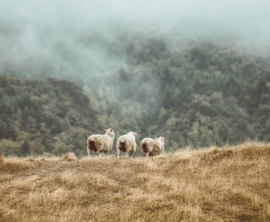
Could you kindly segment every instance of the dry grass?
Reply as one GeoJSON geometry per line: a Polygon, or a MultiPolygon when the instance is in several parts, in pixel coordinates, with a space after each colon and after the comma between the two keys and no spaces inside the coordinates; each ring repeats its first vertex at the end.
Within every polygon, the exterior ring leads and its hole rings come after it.
{"type": "Polygon", "coordinates": [[[2,153],[0,156],[0,164],[4,163],[4,158],[2,153]]]}
{"type": "Polygon", "coordinates": [[[76,155],[73,153],[69,152],[64,156],[63,160],[66,161],[76,161],[76,155]]]}
{"type": "MultiPolygon", "coordinates": [[[[213,148],[200,151],[189,151],[181,152],[171,155],[164,155],[148,159],[142,158],[132,159],[124,158],[116,159],[114,155],[102,160],[84,158],[78,161],[65,161],[59,157],[34,159],[4,158],[0,157],[0,221],[120,221],[254,221],[270,221],[270,144],[256,143],[249,143],[236,147],[219,149],[213,148]]],[[[74,160],[74,156],[72,155],[66,158],[74,160]]]]}

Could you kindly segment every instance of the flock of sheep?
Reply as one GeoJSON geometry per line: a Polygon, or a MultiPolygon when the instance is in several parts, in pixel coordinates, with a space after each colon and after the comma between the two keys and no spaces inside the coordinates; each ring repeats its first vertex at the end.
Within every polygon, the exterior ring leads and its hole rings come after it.
{"type": "MultiPolygon", "coordinates": [[[[87,152],[90,159],[91,157],[91,151],[93,151],[98,155],[100,159],[108,156],[108,152],[112,149],[115,135],[113,129],[110,128],[105,130],[107,132],[103,135],[91,135],[87,140],[87,152]],[[100,156],[100,153],[104,153],[103,157],[100,156]]],[[[164,143],[165,137],[160,137],[155,139],[149,138],[145,138],[141,141],[140,145],[142,150],[143,155],[147,157],[150,156],[158,155],[163,152],[164,148],[164,143]]],[[[137,134],[133,132],[130,132],[125,135],[120,136],[117,140],[116,146],[117,154],[117,158],[119,158],[120,152],[120,151],[126,153],[127,157],[129,152],[131,153],[131,157],[133,157],[133,155],[136,150],[136,144],[135,137],[137,134]]]]}

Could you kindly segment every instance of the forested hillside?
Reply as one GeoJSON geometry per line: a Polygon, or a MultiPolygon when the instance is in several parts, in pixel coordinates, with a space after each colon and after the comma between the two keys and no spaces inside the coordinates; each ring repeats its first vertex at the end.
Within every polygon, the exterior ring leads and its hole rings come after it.
{"type": "Polygon", "coordinates": [[[134,108],[130,110],[128,121],[141,124],[133,124],[134,128],[139,131],[140,139],[147,136],[165,136],[167,140],[166,151],[174,151],[188,146],[192,148],[204,147],[214,145],[221,146],[225,144],[236,144],[248,140],[257,140],[270,141],[270,102],[269,98],[270,90],[270,63],[268,58],[249,53],[231,44],[212,43],[203,41],[181,45],[179,47],[173,46],[161,39],[144,39],[128,44],[126,50],[127,58],[125,67],[121,67],[112,77],[110,86],[118,99],[107,99],[101,96],[108,103],[103,105],[103,118],[114,114],[115,119],[119,119],[117,123],[111,122],[112,127],[121,128],[126,127],[122,120],[126,120],[126,113],[122,117],[121,106],[134,108]],[[129,101],[130,105],[118,101],[129,101]]]}
{"type": "Polygon", "coordinates": [[[72,83],[51,78],[47,80],[35,80],[37,79],[23,81],[18,78],[14,78],[9,76],[0,76],[0,153],[7,155],[25,156],[28,155],[43,155],[47,156],[54,155],[59,155],[68,151],[72,151],[76,153],[80,156],[84,154],[86,143],[85,141],[88,135],[100,129],[94,114],[91,110],[89,98],[83,94],[81,89],[72,83]]]}
{"type": "Polygon", "coordinates": [[[144,67],[148,67],[151,71],[141,76],[140,81],[146,80],[155,81],[160,90],[158,97],[160,98],[158,115],[153,120],[152,134],[162,134],[172,140],[175,148],[188,146],[195,147],[209,146],[215,144],[219,146],[225,143],[238,143],[249,139],[264,140],[269,140],[270,126],[269,110],[270,78],[269,60],[246,54],[231,47],[226,47],[209,43],[193,44],[188,45],[185,49],[181,50],[174,49],[170,50],[166,50],[165,43],[149,41],[140,50],[131,52],[130,64],[143,64],[144,67]],[[148,55],[144,57],[141,55],[148,55]]]}
{"type": "Polygon", "coordinates": [[[28,74],[16,72],[10,72],[14,76],[21,76],[24,80],[8,76],[2,76],[0,80],[0,110],[0,149],[6,155],[52,154],[57,155],[73,150],[78,156],[85,155],[85,140],[92,133],[102,133],[102,128],[114,128],[117,137],[130,131],[138,132],[137,145],[143,137],[154,137],[165,136],[165,152],[172,152],[185,147],[197,148],[214,145],[235,144],[248,140],[270,141],[270,63],[268,58],[250,53],[232,44],[204,41],[181,43],[177,42],[171,43],[160,37],[155,38],[122,36],[121,41],[123,45],[113,44],[106,48],[111,50],[113,54],[120,55],[125,58],[124,63],[116,68],[107,67],[106,72],[102,71],[99,75],[95,73],[86,76],[74,75],[77,86],[67,80],[70,78],[63,73],[59,78],[64,80],[38,78],[33,80],[30,76],[36,76],[34,72],[28,74]]]}

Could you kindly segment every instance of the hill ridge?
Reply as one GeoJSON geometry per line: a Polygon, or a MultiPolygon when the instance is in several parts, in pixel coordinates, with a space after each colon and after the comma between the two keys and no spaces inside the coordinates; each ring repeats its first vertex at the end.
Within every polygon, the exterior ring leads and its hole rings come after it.
{"type": "Polygon", "coordinates": [[[152,158],[141,158],[129,159],[124,157],[117,159],[113,154],[107,159],[100,160],[95,157],[90,160],[86,157],[73,161],[65,161],[63,157],[21,159],[14,157],[6,158],[1,162],[0,187],[0,219],[7,221],[46,221],[53,220],[78,221],[172,221],[268,221],[270,217],[270,188],[269,184],[270,178],[270,143],[262,143],[254,142],[232,147],[224,147],[220,149],[213,147],[206,150],[196,151],[185,151],[172,154],[165,154],[152,158]],[[56,210],[53,206],[57,206],[56,210]]]}

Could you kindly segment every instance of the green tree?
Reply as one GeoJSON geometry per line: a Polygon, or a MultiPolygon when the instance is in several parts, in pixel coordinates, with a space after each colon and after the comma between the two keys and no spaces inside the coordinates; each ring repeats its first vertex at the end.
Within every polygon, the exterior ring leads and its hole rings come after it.
{"type": "Polygon", "coordinates": [[[30,151],[31,147],[29,140],[26,138],[25,137],[24,141],[20,147],[21,154],[24,156],[26,156],[30,155],[30,151]]]}

